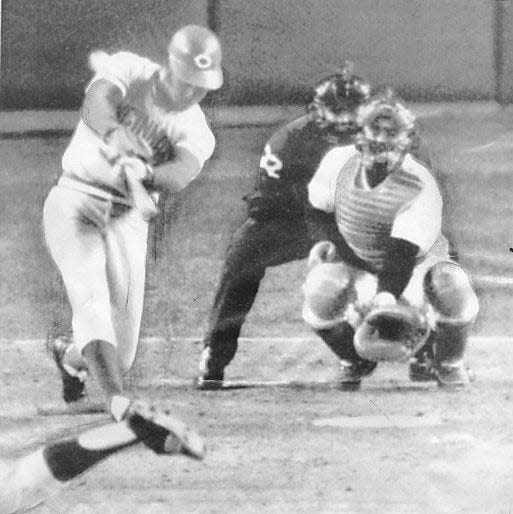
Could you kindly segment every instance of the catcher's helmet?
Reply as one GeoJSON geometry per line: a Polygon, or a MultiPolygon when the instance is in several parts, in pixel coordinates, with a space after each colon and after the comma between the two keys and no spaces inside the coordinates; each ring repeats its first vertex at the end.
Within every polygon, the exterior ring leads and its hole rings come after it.
{"type": "Polygon", "coordinates": [[[402,104],[398,100],[391,89],[387,89],[384,94],[378,96],[359,108],[356,116],[359,132],[356,137],[356,146],[363,156],[363,163],[366,168],[371,168],[376,164],[386,166],[389,173],[396,168],[411,148],[415,138],[415,116],[402,104]]]}
{"type": "Polygon", "coordinates": [[[370,84],[360,77],[353,74],[352,69],[352,63],[346,62],[340,72],[331,75],[320,81],[314,89],[311,100],[307,103],[307,111],[312,115],[314,120],[320,127],[342,132],[356,128],[355,113],[358,107],[369,99],[371,88],[370,84]]]}
{"type": "Polygon", "coordinates": [[[222,54],[220,42],[216,35],[208,29],[197,25],[187,25],[178,30],[173,37],[168,48],[170,66],[174,73],[183,81],[196,86],[212,90],[220,88],[223,82],[223,75],[221,65],[222,54]]]}

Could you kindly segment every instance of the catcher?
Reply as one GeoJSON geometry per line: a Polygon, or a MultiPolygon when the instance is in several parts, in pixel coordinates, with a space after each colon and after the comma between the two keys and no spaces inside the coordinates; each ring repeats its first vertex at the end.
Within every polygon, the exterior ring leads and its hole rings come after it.
{"type": "Polygon", "coordinates": [[[143,305],[148,222],[157,212],[154,200],[159,191],[178,192],[196,177],[214,150],[215,139],[198,104],[210,90],[218,89],[223,83],[220,40],[209,30],[200,26],[190,25],[180,29],[170,41],[168,62],[163,66],[131,53],[123,52],[110,55],[100,51],[91,55],[91,66],[95,74],[87,88],[79,122],[62,159],[63,173],[44,204],[44,228],[46,244],[61,274],[72,309],[73,340],[61,337],[49,343],[62,378],[64,400],[70,404],[85,397],[85,378],[90,374],[99,382],[108,410],[117,421],[123,418],[131,402],[123,391],[121,377],[133,364],[137,346],[143,305]]]}
{"type": "Polygon", "coordinates": [[[248,218],[234,234],[227,250],[219,284],[209,318],[208,331],[204,338],[205,347],[200,364],[200,373],[196,384],[199,389],[217,389],[222,387],[225,368],[235,356],[238,338],[245,319],[253,304],[267,268],[307,257],[309,249],[318,241],[337,237],[338,233],[334,220],[329,215],[308,205],[307,185],[324,155],[333,147],[350,144],[355,131],[354,112],[359,105],[370,97],[370,86],[365,80],[353,74],[351,63],[346,63],[341,72],[327,77],[316,86],[305,115],[291,122],[276,132],[267,142],[261,155],[256,191],[243,199],[247,202],[248,218]]]}
{"type": "Polygon", "coordinates": [[[94,428],[83,428],[77,430],[74,436],[47,443],[39,448],[17,459],[0,461],[0,514],[9,514],[19,510],[34,507],[60,491],[62,487],[91,469],[97,464],[112,455],[142,442],[148,448],[160,455],[182,454],[195,459],[202,459],[206,451],[202,438],[180,421],[171,417],[168,409],[138,401],[131,405],[124,420],[118,423],[111,422],[94,428]]]}
{"type": "Polygon", "coordinates": [[[448,244],[441,232],[443,203],[438,185],[432,174],[409,154],[415,126],[413,115],[389,91],[358,109],[357,120],[359,129],[354,146],[333,149],[326,155],[308,187],[310,203],[315,207],[333,215],[345,244],[341,246],[328,241],[318,243],[310,252],[310,269],[303,287],[304,295],[303,318],[340,358],[340,385],[343,390],[359,389],[362,379],[372,373],[380,360],[410,360],[410,376],[412,380],[436,380],[440,386],[458,388],[468,385],[468,373],[463,361],[468,334],[478,312],[478,301],[465,271],[449,257],[448,244]]]}

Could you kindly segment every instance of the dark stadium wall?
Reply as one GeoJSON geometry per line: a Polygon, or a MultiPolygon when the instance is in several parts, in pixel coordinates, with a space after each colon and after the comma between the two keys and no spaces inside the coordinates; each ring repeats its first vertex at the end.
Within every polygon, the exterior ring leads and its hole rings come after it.
{"type": "Polygon", "coordinates": [[[1,107],[5,109],[62,108],[76,108],[81,101],[85,84],[91,75],[87,67],[87,56],[94,48],[114,51],[122,49],[137,52],[160,61],[165,59],[167,45],[173,32],[182,25],[192,23],[207,25],[207,0],[2,0],[1,89],[1,107]]]}
{"type": "Polygon", "coordinates": [[[36,108],[76,108],[79,104],[88,78],[87,55],[93,49],[119,50],[126,49],[160,60],[164,59],[167,42],[176,28],[187,23],[214,24],[223,42],[227,80],[218,97],[221,102],[246,104],[301,102],[310,84],[338,67],[344,59],[354,60],[358,70],[376,84],[391,84],[407,99],[425,100],[492,99],[496,93],[495,68],[497,54],[494,50],[494,0],[251,0],[109,0],[2,0],[1,107],[5,109],[36,108]]]}
{"type": "Polygon", "coordinates": [[[219,4],[219,28],[227,51],[225,63],[230,72],[231,86],[230,101],[240,103],[250,102],[300,100],[305,86],[316,80],[328,71],[336,69],[343,59],[353,60],[359,70],[375,84],[390,84],[408,99],[437,100],[492,98],[494,91],[493,34],[493,0],[254,0],[244,3],[237,0],[222,0],[219,4]]]}

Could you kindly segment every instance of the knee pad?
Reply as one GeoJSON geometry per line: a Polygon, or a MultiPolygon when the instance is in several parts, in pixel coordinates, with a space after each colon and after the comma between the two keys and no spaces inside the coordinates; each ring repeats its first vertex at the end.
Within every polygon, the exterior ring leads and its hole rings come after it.
{"type": "Polygon", "coordinates": [[[424,278],[424,291],[429,302],[438,315],[438,320],[444,323],[458,325],[468,325],[474,322],[479,309],[478,301],[466,272],[456,263],[449,261],[443,261],[436,264],[429,269],[424,278]]]}
{"type": "Polygon", "coordinates": [[[304,296],[303,319],[311,326],[316,329],[332,327],[342,320],[344,312],[353,289],[353,277],[348,267],[342,263],[324,262],[313,267],[310,271],[302,287],[304,296]]]}

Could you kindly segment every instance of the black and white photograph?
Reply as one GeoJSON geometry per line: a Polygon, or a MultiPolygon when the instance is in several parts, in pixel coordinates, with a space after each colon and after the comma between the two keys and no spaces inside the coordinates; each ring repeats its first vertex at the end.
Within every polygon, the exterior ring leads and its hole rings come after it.
{"type": "Polygon", "coordinates": [[[0,514],[276,513],[505,514],[513,512],[513,162],[513,0],[0,0],[0,514]]]}

